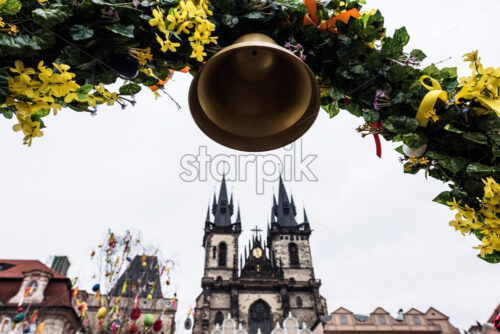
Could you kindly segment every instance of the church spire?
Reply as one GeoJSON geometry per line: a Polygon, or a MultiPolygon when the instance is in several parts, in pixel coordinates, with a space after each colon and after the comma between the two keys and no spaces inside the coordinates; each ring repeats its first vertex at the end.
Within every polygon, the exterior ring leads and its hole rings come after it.
{"type": "Polygon", "coordinates": [[[237,215],[235,223],[241,223],[240,208],[238,205],[237,215]]]}
{"type": "Polygon", "coordinates": [[[223,175],[219,195],[217,202],[216,203],[214,195],[214,204],[212,209],[214,216],[214,224],[217,226],[231,226],[232,206],[232,202],[228,204],[228,197],[226,183],[225,179],[225,175],[223,175]]]}
{"type": "Polygon", "coordinates": [[[274,201],[273,206],[273,213],[278,217],[277,221],[278,225],[282,226],[286,226],[290,227],[297,226],[297,223],[295,219],[296,212],[294,203],[292,197],[292,203],[290,203],[283,181],[280,175],[279,181],[279,185],[278,202],[276,206],[275,201],[274,194],[273,197],[274,201]]]}
{"type": "Polygon", "coordinates": [[[308,218],[306,213],[305,206],[303,209],[304,223],[310,224],[309,223],[308,218]]]}
{"type": "Polygon", "coordinates": [[[206,222],[210,223],[210,203],[207,208],[206,222]]]}

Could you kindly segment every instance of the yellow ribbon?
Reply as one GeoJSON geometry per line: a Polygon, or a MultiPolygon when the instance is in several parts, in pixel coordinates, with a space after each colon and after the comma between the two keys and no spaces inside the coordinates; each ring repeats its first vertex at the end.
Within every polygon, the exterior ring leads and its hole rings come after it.
{"type": "Polygon", "coordinates": [[[443,90],[439,83],[439,82],[427,75],[424,75],[420,77],[421,84],[429,91],[422,100],[416,115],[415,118],[420,126],[425,127],[427,126],[429,120],[425,117],[425,113],[433,109],[438,99],[440,99],[444,102],[447,102],[448,98],[447,92],[443,90]],[[432,86],[427,85],[424,81],[426,79],[430,79],[432,86]]]}

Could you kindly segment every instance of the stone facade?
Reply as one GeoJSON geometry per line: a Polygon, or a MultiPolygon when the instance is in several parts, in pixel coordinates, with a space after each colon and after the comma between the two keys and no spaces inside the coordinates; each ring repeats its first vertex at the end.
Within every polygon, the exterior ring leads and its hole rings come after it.
{"type": "Polygon", "coordinates": [[[283,322],[291,311],[299,322],[311,326],[327,313],[326,300],[318,293],[322,282],[315,278],[309,241],[311,232],[305,211],[303,223],[296,223],[296,210],[293,198],[289,199],[282,181],[280,179],[279,199],[274,198],[271,222],[267,230],[267,237],[264,241],[256,227],[253,238],[244,249],[244,254],[239,254],[239,236],[241,232],[241,219],[239,208],[234,222],[231,218],[233,214],[233,198],[228,199],[225,181],[223,179],[218,199],[214,198],[211,213],[209,207],[205,224],[205,232],[202,244],[205,250],[205,267],[201,285],[203,290],[196,301],[193,334],[208,334],[229,315],[239,324],[248,329],[249,334],[256,334],[258,328],[265,334],[270,334],[274,324],[283,322]]]}
{"type": "Polygon", "coordinates": [[[414,333],[423,334],[427,333],[432,334],[460,334],[460,331],[449,322],[449,318],[437,310],[431,307],[424,313],[413,308],[406,312],[400,310],[397,317],[393,318],[387,311],[380,307],[375,310],[369,315],[359,315],[341,307],[328,316],[323,318],[313,326],[313,334],[358,334],[378,333],[383,334],[387,333],[408,334],[414,333]]]}

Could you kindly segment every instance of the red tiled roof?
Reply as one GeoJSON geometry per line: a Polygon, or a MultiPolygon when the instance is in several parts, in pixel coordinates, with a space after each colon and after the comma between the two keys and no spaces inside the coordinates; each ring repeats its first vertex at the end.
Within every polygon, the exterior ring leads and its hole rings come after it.
{"type": "Polygon", "coordinates": [[[499,315],[500,311],[500,303],[495,310],[488,320],[488,323],[493,323],[497,316],[499,315]]]}
{"type": "Polygon", "coordinates": [[[58,273],[37,260],[8,260],[0,259],[0,265],[3,264],[14,265],[6,270],[0,270],[0,280],[5,278],[10,279],[20,279],[24,278],[23,273],[35,270],[39,270],[41,271],[50,273],[52,276],[52,278],[59,279],[68,279],[67,277],[58,273]]]}
{"type": "Polygon", "coordinates": [[[5,266],[9,268],[0,271],[0,302],[7,306],[12,305],[7,302],[14,296],[15,296],[21,287],[22,282],[24,278],[24,273],[37,270],[50,273],[52,276],[44,292],[45,300],[36,306],[66,306],[71,307],[71,299],[70,282],[69,278],[56,272],[37,260],[6,260],[0,259],[0,265],[11,265],[13,267],[5,266]]]}

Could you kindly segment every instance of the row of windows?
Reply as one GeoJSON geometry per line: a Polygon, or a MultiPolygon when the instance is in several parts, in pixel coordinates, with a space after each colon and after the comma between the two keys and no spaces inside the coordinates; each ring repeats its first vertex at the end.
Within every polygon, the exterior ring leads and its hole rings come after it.
{"type": "Polygon", "coordinates": [[[290,235],[292,236],[284,235],[286,236],[281,235],[280,238],[280,240],[288,240],[290,239],[291,241],[296,240],[307,240],[307,236],[298,236],[290,235]]]}
{"type": "MultiPolygon", "coordinates": [[[[386,325],[387,324],[387,320],[385,316],[381,316],[381,315],[377,317],[378,323],[382,325],[386,325]]],[[[412,319],[414,324],[417,325],[421,325],[422,323],[420,317],[416,316],[415,315],[412,319]]],[[[340,321],[342,325],[348,324],[348,320],[347,316],[342,315],[341,317],[340,315],[340,321]]]]}
{"type": "MultiPolygon", "coordinates": [[[[217,247],[214,246],[212,249],[212,255],[213,259],[218,259],[218,266],[225,267],[227,263],[227,246],[225,242],[221,242],[219,245],[218,253],[218,257],[217,256],[217,247]]],[[[294,243],[290,243],[288,249],[289,247],[289,251],[290,263],[293,266],[297,266],[299,265],[299,261],[298,246],[294,243]]]]}

